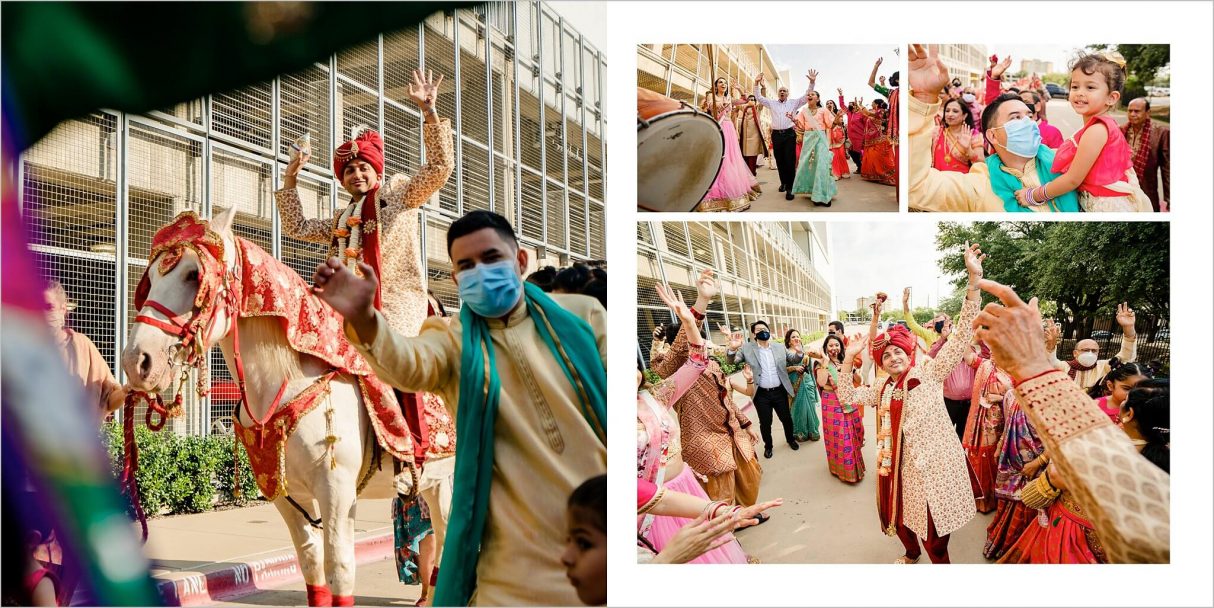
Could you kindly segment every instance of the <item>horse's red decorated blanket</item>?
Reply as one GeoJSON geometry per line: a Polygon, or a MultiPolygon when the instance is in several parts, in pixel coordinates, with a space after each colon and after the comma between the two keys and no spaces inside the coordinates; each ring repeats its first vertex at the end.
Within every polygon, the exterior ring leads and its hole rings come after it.
{"type": "MultiPolygon", "coordinates": [[[[194,303],[195,309],[204,311],[220,304],[220,289],[226,285],[233,293],[241,317],[269,316],[279,319],[293,350],[317,357],[333,368],[332,375],[347,374],[356,377],[379,445],[397,459],[413,463],[411,434],[392,389],[373,375],[369,365],[344,337],[342,317],[313,294],[303,279],[293,270],[272,257],[254,243],[240,238],[235,239],[240,255],[239,284],[233,284],[221,257],[234,253],[225,251],[223,238],[193,212],[183,212],[154,235],[149,261],[161,256],[156,268],[163,274],[176,266],[185,250],[190,249],[198,255],[200,264],[199,291],[194,303]]],[[[270,500],[285,492],[279,480],[283,469],[285,441],[304,414],[322,403],[329,386],[326,380],[315,383],[289,402],[281,404],[266,423],[248,428],[236,424],[236,435],[246,447],[261,491],[270,500]]],[[[208,314],[192,314],[190,331],[205,336],[213,316],[208,314]]],[[[136,307],[142,308],[149,292],[150,284],[146,271],[137,288],[136,307]]]]}
{"type": "MultiPolygon", "coordinates": [[[[412,462],[412,438],[394,392],[374,375],[369,365],[344,337],[342,317],[313,294],[297,273],[245,239],[237,239],[241,250],[241,317],[270,316],[279,318],[291,346],[297,351],[315,356],[341,372],[358,376],[360,389],[380,445],[396,459],[412,462]]],[[[274,416],[260,432],[270,435],[262,438],[253,437],[254,429],[242,429],[242,441],[249,450],[250,460],[264,495],[271,500],[276,497],[277,476],[281,471],[283,457],[275,444],[289,436],[302,416],[323,401],[318,385],[313,385],[274,416]],[[267,484],[260,482],[263,474],[267,477],[267,484]]]]}

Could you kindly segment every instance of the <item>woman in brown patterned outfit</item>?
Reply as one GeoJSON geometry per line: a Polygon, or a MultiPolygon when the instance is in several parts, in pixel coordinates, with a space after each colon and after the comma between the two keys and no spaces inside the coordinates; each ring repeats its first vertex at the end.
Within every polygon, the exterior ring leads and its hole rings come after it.
{"type": "MultiPolygon", "coordinates": [[[[754,447],[758,434],[751,422],[738,408],[732,397],[733,389],[746,393],[747,387],[736,387],[724,374],[715,360],[710,360],[708,367],[687,392],[675,405],[682,435],[682,452],[685,464],[690,467],[712,500],[749,506],[756,504],[762,471],[754,447]]],[[[683,324],[668,352],[651,357],[651,368],[662,378],[668,377],[682,367],[689,355],[688,342],[685,332],[692,329],[683,324]]],[[[718,291],[710,269],[701,273],[697,284],[698,298],[691,308],[693,315],[702,320],[708,304],[718,291]]]]}

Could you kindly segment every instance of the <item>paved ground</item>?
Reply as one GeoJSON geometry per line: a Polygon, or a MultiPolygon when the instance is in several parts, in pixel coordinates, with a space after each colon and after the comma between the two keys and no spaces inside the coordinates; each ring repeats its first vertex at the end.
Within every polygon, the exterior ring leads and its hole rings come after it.
{"type": "Polygon", "coordinates": [[[810,211],[817,212],[898,212],[895,187],[866,181],[859,178],[857,168],[848,160],[853,173],[852,178],[836,180],[838,192],[830,207],[815,207],[806,195],[798,195],[791,201],[785,200],[784,194],[779,192],[779,178],[777,172],[761,166],[756,174],[764,193],[759,200],[753,202],[749,211],[762,212],[810,211]]]}
{"type": "MultiPolygon", "coordinates": [[[[367,565],[359,566],[356,573],[355,605],[360,606],[413,606],[420,594],[421,586],[407,586],[398,582],[394,560],[390,558],[367,565]]],[[[303,581],[277,589],[273,589],[249,595],[231,603],[218,603],[217,606],[306,606],[306,595],[303,581]]]]}

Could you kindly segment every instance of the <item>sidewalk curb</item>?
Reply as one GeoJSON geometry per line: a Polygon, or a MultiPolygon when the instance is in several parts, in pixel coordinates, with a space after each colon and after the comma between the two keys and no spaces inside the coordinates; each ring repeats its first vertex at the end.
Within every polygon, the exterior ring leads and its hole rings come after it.
{"type": "MultiPolygon", "coordinates": [[[[223,601],[231,601],[250,594],[303,580],[294,548],[281,553],[253,561],[228,563],[217,569],[178,579],[162,581],[156,586],[166,606],[201,606],[223,601]]],[[[383,534],[365,537],[355,542],[355,562],[359,565],[387,558],[393,554],[393,533],[389,531],[383,534]]]]}

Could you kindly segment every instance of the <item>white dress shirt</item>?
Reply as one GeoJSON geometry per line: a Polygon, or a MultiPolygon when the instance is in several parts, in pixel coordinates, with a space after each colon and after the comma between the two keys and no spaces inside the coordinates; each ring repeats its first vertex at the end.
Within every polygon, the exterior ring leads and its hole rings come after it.
{"type": "Polygon", "coordinates": [[[776,370],[774,356],[770,346],[756,348],[760,364],[760,373],[757,381],[759,388],[770,389],[775,388],[781,385],[779,377],[776,370]]]}
{"type": "MultiPolygon", "coordinates": [[[[772,116],[772,130],[785,130],[793,127],[793,121],[786,116],[787,113],[795,113],[799,108],[807,103],[808,93],[797,98],[790,98],[782,102],[777,99],[771,99],[764,97],[760,94],[760,87],[756,85],[754,89],[753,94],[758,102],[770,109],[772,116]]],[[[812,84],[808,91],[813,90],[812,84]]]]}

